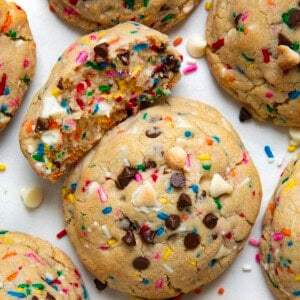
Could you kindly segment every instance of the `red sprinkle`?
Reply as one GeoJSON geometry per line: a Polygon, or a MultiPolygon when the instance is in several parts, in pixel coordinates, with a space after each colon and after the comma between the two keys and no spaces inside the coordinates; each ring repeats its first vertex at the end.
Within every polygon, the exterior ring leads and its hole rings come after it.
{"type": "Polygon", "coordinates": [[[62,230],[56,234],[56,237],[60,239],[61,238],[65,236],[66,234],[67,236],[67,232],[66,229],[64,229],[62,230]]]}
{"type": "Polygon", "coordinates": [[[263,55],[264,61],[265,63],[269,63],[270,61],[270,54],[268,50],[267,49],[263,49],[261,50],[263,55]]]}
{"type": "Polygon", "coordinates": [[[2,75],[2,78],[0,82],[0,96],[3,95],[5,89],[7,76],[5,73],[2,75]]]}
{"type": "Polygon", "coordinates": [[[212,44],[212,48],[215,50],[217,50],[224,46],[224,39],[225,38],[221,39],[218,40],[212,44]]]}

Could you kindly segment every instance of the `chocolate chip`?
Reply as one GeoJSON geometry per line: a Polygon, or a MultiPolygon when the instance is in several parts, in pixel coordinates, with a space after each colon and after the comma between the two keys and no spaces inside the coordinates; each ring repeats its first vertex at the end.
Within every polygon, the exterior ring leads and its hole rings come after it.
{"type": "Polygon", "coordinates": [[[157,166],[156,162],[150,159],[146,161],[145,160],[144,165],[145,169],[147,169],[156,168],[157,166]]]}
{"type": "Polygon", "coordinates": [[[38,297],[34,295],[31,299],[32,300],[39,300],[39,298],[38,297]]]}
{"type": "Polygon", "coordinates": [[[103,58],[106,58],[108,55],[108,50],[109,44],[105,42],[100,44],[99,44],[94,47],[94,52],[99,56],[103,58]]]}
{"type": "Polygon", "coordinates": [[[158,127],[154,127],[150,129],[149,129],[145,132],[146,136],[150,138],[157,138],[161,133],[160,129],[158,127]]]}
{"type": "Polygon", "coordinates": [[[94,279],[94,283],[97,289],[101,291],[105,289],[107,286],[107,282],[104,283],[97,279],[94,279]]]}
{"type": "Polygon", "coordinates": [[[122,237],[122,241],[129,246],[135,246],[136,244],[135,236],[134,235],[133,231],[129,230],[130,231],[127,231],[125,235],[122,237]]]}
{"type": "Polygon", "coordinates": [[[47,292],[46,296],[46,300],[56,300],[56,298],[48,292],[47,292]]]}
{"type": "Polygon", "coordinates": [[[137,174],[137,170],[134,168],[127,166],[123,169],[123,170],[121,174],[117,177],[116,186],[120,189],[124,189],[135,176],[137,174]]]}
{"type": "Polygon", "coordinates": [[[35,132],[44,131],[44,130],[48,130],[49,126],[49,122],[48,119],[38,118],[37,121],[35,129],[35,132]]]}
{"type": "Polygon", "coordinates": [[[176,230],[180,225],[181,221],[181,219],[179,215],[171,214],[165,221],[165,225],[168,229],[172,230],[176,230]]]}
{"type": "Polygon", "coordinates": [[[203,220],[204,225],[208,228],[211,229],[215,227],[217,225],[218,217],[217,217],[214,215],[210,213],[206,215],[203,220]]]}
{"type": "Polygon", "coordinates": [[[177,202],[177,208],[180,212],[181,211],[187,207],[192,206],[192,202],[190,196],[188,194],[182,193],[179,197],[178,201],[177,202]]]}
{"type": "Polygon", "coordinates": [[[234,22],[236,27],[238,27],[238,25],[239,21],[242,16],[242,14],[239,14],[235,17],[234,22]]]}
{"type": "Polygon", "coordinates": [[[121,62],[124,66],[128,66],[130,61],[129,58],[130,60],[130,53],[129,51],[125,51],[123,52],[122,52],[118,54],[117,55],[117,56],[121,62]]]}
{"type": "Polygon", "coordinates": [[[200,243],[200,236],[196,233],[189,233],[185,236],[184,241],[184,245],[186,249],[195,249],[200,243]]]}
{"type": "Polygon", "coordinates": [[[290,47],[293,45],[293,44],[291,40],[281,33],[279,33],[278,38],[278,45],[284,45],[290,47]]]}
{"type": "Polygon", "coordinates": [[[159,11],[163,12],[161,11],[169,11],[170,9],[170,7],[165,4],[161,6],[159,10],[159,11]]]}
{"type": "Polygon", "coordinates": [[[148,230],[140,233],[142,238],[144,241],[145,242],[149,244],[151,244],[155,241],[154,240],[156,233],[156,231],[148,230]]]}
{"type": "Polygon", "coordinates": [[[142,256],[135,258],[133,262],[133,267],[138,270],[143,270],[147,269],[150,263],[148,259],[145,257],[140,257],[142,256]]]}
{"type": "Polygon", "coordinates": [[[156,51],[159,53],[163,53],[166,49],[168,47],[164,44],[160,44],[160,45],[157,49],[156,51]]]}
{"type": "Polygon", "coordinates": [[[58,89],[63,90],[64,89],[62,81],[64,80],[61,78],[60,78],[58,83],[57,84],[57,88],[60,88],[58,89]]]}
{"type": "Polygon", "coordinates": [[[295,27],[300,24],[300,9],[295,9],[290,15],[288,20],[289,24],[291,27],[295,27]]]}
{"type": "Polygon", "coordinates": [[[215,240],[217,239],[218,235],[219,234],[215,233],[211,235],[212,239],[215,240]]]}
{"type": "Polygon", "coordinates": [[[185,176],[181,173],[173,173],[170,179],[171,184],[175,187],[178,188],[183,188],[185,186],[186,182],[185,176]]]}
{"type": "Polygon", "coordinates": [[[243,122],[252,118],[251,114],[243,107],[240,109],[239,118],[240,122],[243,122]]]}

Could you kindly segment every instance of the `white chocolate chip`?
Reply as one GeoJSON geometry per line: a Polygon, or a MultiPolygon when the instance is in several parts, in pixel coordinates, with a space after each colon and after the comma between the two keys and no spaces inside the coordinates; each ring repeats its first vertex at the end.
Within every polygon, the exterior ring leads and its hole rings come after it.
{"type": "Polygon", "coordinates": [[[299,145],[300,143],[300,129],[298,128],[290,128],[289,130],[289,134],[291,138],[295,145],[299,145]]]}
{"type": "Polygon", "coordinates": [[[132,194],[132,198],[131,203],[132,201],[133,206],[138,207],[143,207],[143,206],[147,207],[151,207],[155,206],[156,198],[156,194],[154,189],[150,182],[146,181],[144,184],[140,185],[136,191],[132,194]]]}
{"type": "Polygon", "coordinates": [[[25,206],[29,207],[30,208],[35,208],[38,206],[39,206],[43,199],[43,190],[39,187],[31,187],[29,188],[22,188],[20,191],[20,196],[25,206]]]}
{"type": "Polygon", "coordinates": [[[243,271],[246,272],[250,272],[252,269],[251,265],[245,264],[243,267],[243,271]]]}
{"type": "Polygon", "coordinates": [[[166,161],[169,167],[173,168],[174,169],[183,169],[186,163],[187,154],[184,149],[183,149],[179,147],[172,147],[168,149],[166,153],[166,161]]]}
{"type": "Polygon", "coordinates": [[[200,36],[193,36],[189,38],[188,37],[187,46],[187,51],[192,57],[199,58],[205,55],[206,48],[207,44],[206,40],[200,36]]]}
{"type": "Polygon", "coordinates": [[[217,173],[213,175],[213,176],[210,187],[210,195],[213,197],[217,197],[223,194],[231,194],[233,190],[233,189],[232,185],[228,183],[224,180],[220,174],[217,173]]]}
{"type": "Polygon", "coordinates": [[[286,70],[296,66],[300,63],[300,55],[295,51],[294,51],[287,46],[283,45],[279,45],[277,48],[278,52],[278,59],[277,61],[279,66],[282,70],[286,70]]]}

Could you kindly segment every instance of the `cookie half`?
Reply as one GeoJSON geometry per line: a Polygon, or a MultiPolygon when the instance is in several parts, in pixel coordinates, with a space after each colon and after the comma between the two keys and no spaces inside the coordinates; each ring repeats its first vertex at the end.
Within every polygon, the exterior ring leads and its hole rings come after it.
{"type": "Polygon", "coordinates": [[[186,18],[200,2],[200,0],[176,0],[172,1],[162,0],[147,0],[125,1],[118,0],[112,1],[90,0],[77,0],[73,1],[65,0],[49,0],[51,9],[57,13],[57,15],[69,23],[78,27],[86,31],[92,31],[109,28],[126,21],[136,21],[160,31],[165,32],[171,29],[179,22],[186,18]]]}
{"type": "Polygon", "coordinates": [[[172,97],[167,99],[167,103],[148,108],[128,119],[107,133],[96,147],[69,173],[64,183],[63,196],[64,217],[67,223],[68,234],[79,256],[88,269],[103,283],[115,289],[140,297],[154,299],[170,298],[182,293],[186,293],[211,281],[222,273],[242,249],[255,221],[261,203],[261,188],[258,174],[248,154],[236,132],[220,113],[210,106],[195,101],[172,97]]]}
{"type": "Polygon", "coordinates": [[[0,131],[4,130],[17,111],[24,95],[26,92],[34,74],[36,61],[36,49],[28,22],[26,14],[22,8],[13,2],[7,2],[3,0],[0,0],[0,131]]]}
{"type": "Polygon", "coordinates": [[[20,133],[20,143],[22,151],[32,167],[39,175],[52,181],[57,180],[71,164],[75,162],[99,140],[106,131],[128,116],[138,111],[141,103],[151,103],[164,98],[170,94],[170,90],[180,78],[180,69],[181,56],[174,48],[170,47],[168,37],[154,30],[134,22],[127,22],[105,31],[96,32],[82,37],[66,49],[54,67],[45,85],[37,92],[25,116],[20,133]]]}
{"type": "Polygon", "coordinates": [[[300,284],[299,280],[300,268],[299,248],[300,240],[300,204],[299,200],[300,188],[300,155],[290,162],[285,169],[280,178],[278,185],[265,213],[263,224],[263,230],[260,248],[260,255],[261,265],[265,275],[268,284],[271,290],[277,299],[297,299],[300,295],[300,284]]]}
{"type": "Polygon", "coordinates": [[[59,249],[52,246],[47,242],[38,238],[22,233],[16,232],[0,231],[0,298],[4,300],[19,299],[44,300],[61,300],[65,299],[76,300],[81,300],[88,299],[87,292],[82,281],[79,273],[69,257],[59,249]]]}
{"type": "Polygon", "coordinates": [[[246,1],[242,0],[232,1],[224,1],[214,0],[212,8],[209,13],[206,30],[206,37],[208,44],[207,56],[212,73],[218,82],[233,98],[237,99],[252,116],[260,120],[270,119],[278,125],[300,127],[300,122],[300,33],[299,26],[300,6],[299,1],[294,0],[274,1],[264,1],[258,5],[256,0],[246,1]]]}

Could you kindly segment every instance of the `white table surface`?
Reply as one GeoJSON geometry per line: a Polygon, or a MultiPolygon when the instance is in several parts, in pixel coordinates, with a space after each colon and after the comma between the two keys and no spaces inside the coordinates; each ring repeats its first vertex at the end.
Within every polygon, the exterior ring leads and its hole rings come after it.
{"type": "MultiPolygon", "coordinates": [[[[63,250],[71,257],[80,270],[88,290],[91,300],[112,299],[129,299],[127,295],[116,292],[108,288],[103,291],[98,291],[95,287],[93,281],[94,277],[86,271],[78,259],[67,237],[58,240],[55,234],[65,227],[62,215],[60,190],[62,185],[62,181],[52,184],[38,177],[32,170],[20,151],[18,140],[18,133],[25,111],[38,88],[46,81],[51,70],[57,59],[66,47],[83,33],[67,25],[49,10],[48,0],[14,0],[26,10],[37,47],[37,69],[29,90],[18,113],[11,124],[5,131],[0,133],[0,163],[6,164],[7,168],[5,172],[0,172],[0,228],[11,230],[23,231],[47,240],[63,250]],[[44,192],[44,201],[38,208],[31,210],[24,206],[19,195],[21,187],[40,186],[44,192]]],[[[173,91],[173,95],[183,96],[200,100],[217,108],[233,125],[238,132],[255,163],[261,177],[263,188],[263,199],[259,216],[250,236],[259,240],[261,232],[261,223],[263,214],[285,164],[295,154],[289,154],[287,150],[289,143],[288,129],[277,127],[269,123],[258,123],[255,119],[241,124],[238,118],[240,106],[219,88],[209,71],[206,58],[197,59],[198,68],[197,72],[185,75],[173,91]],[[275,163],[269,163],[264,152],[264,145],[270,145],[275,157],[275,163]],[[280,157],[284,158],[283,166],[277,166],[276,160],[280,157]]],[[[199,295],[192,292],[182,299],[196,299],[213,300],[217,299],[236,300],[269,300],[273,298],[267,287],[259,265],[255,261],[255,255],[258,249],[248,244],[225,273],[212,283],[202,289],[199,295]],[[249,272],[243,271],[244,265],[250,265],[253,269],[249,272]],[[219,287],[225,289],[223,296],[218,294],[219,287]]],[[[205,25],[207,14],[203,1],[190,17],[169,34],[171,42],[178,36],[183,37],[183,42],[178,48],[183,54],[186,61],[190,58],[186,52],[186,44],[188,37],[196,34],[204,36],[205,25]]]]}

